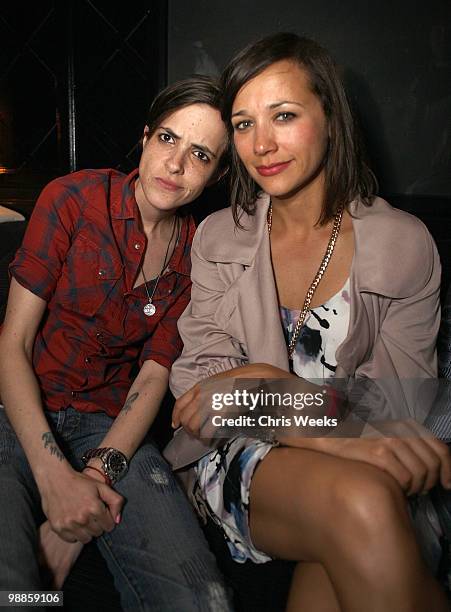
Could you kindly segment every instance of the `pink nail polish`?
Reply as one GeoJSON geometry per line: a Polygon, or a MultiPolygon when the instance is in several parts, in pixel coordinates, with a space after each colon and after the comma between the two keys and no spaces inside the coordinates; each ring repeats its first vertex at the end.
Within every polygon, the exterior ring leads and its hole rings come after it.
{"type": "Polygon", "coordinates": [[[118,524],[121,522],[121,513],[120,513],[116,516],[115,520],[115,523],[118,524]]]}

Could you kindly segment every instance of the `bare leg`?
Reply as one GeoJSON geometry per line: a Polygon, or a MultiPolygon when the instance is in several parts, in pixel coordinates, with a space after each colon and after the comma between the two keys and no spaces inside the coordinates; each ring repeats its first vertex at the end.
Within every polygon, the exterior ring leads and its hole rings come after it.
{"type": "Polygon", "coordinates": [[[286,612],[341,612],[335,593],[329,578],[322,565],[318,563],[299,562],[293,576],[286,612]]]}
{"type": "Polygon", "coordinates": [[[252,537],[256,547],[272,556],[292,560],[321,563],[330,579],[343,612],[439,612],[447,612],[446,598],[422,561],[407,511],[405,496],[394,479],[380,470],[364,463],[340,458],[309,450],[289,448],[276,448],[271,451],[258,467],[252,481],[250,495],[250,521],[252,537]]]}

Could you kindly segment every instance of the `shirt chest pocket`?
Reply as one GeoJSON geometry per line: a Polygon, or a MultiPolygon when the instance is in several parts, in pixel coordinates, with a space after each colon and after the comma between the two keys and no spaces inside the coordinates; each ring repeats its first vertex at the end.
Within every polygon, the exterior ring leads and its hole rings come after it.
{"type": "Polygon", "coordinates": [[[55,299],[64,307],[75,312],[91,316],[95,315],[109,296],[123,273],[123,266],[117,255],[108,249],[102,249],[91,240],[83,235],[78,235],[68,252],[66,260],[62,270],[62,274],[55,293],[55,299]]]}

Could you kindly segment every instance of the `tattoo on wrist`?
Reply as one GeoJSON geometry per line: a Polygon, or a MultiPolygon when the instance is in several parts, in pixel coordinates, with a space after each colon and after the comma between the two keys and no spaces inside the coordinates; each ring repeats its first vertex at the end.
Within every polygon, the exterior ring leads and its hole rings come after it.
{"type": "Polygon", "coordinates": [[[44,444],[44,448],[48,449],[51,455],[53,455],[60,461],[64,461],[64,456],[58,446],[51,431],[42,433],[41,438],[44,444]]]}
{"type": "Polygon", "coordinates": [[[139,396],[139,392],[135,392],[127,399],[121,411],[121,414],[125,414],[127,413],[131,410],[132,406],[132,405],[138,397],[139,396]]]}

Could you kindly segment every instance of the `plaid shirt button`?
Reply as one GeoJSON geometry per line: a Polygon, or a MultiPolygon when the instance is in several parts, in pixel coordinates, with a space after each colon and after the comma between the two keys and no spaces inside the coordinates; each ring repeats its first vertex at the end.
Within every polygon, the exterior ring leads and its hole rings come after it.
{"type": "Polygon", "coordinates": [[[134,247],[136,250],[140,250],[141,249],[141,245],[140,243],[136,243],[135,242],[134,247]]]}
{"type": "Polygon", "coordinates": [[[99,277],[100,276],[104,276],[105,274],[106,273],[104,269],[100,269],[98,272],[99,277]]]}

